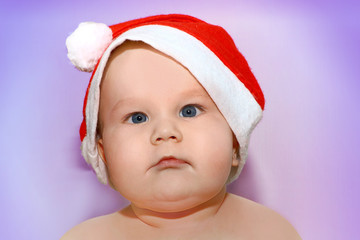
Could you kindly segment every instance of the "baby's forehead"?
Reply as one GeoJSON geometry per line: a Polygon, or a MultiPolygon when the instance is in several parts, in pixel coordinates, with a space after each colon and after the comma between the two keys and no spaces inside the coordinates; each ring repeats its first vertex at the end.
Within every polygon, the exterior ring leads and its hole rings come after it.
{"type": "Polygon", "coordinates": [[[194,75],[182,64],[170,56],[154,48],[148,44],[141,41],[128,41],[128,40],[113,50],[106,64],[101,83],[106,88],[110,88],[119,87],[132,90],[136,88],[139,92],[148,90],[146,88],[157,90],[165,89],[163,93],[167,93],[168,91],[179,92],[189,95],[204,95],[208,96],[207,92],[194,75]]]}
{"type": "Polygon", "coordinates": [[[160,54],[167,55],[162,52],[154,48],[150,45],[142,41],[139,41],[125,40],[122,44],[116,47],[111,53],[107,63],[106,66],[108,66],[111,61],[119,55],[124,52],[129,50],[140,49],[145,49],[155,51],[159,53],[160,54]]]}
{"type": "Polygon", "coordinates": [[[120,81],[125,75],[128,79],[127,87],[138,87],[135,80],[140,77],[149,79],[150,84],[159,84],[156,86],[160,88],[164,86],[155,80],[151,81],[151,76],[158,76],[159,79],[167,75],[170,82],[174,78],[182,82],[184,78],[185,80],[190,78],[197,83],[191,87],[190,92],[193,94],[197,92],[206,91],[204,87],[199,82],[196,77],[192,74],[188,68],[172,57],[166,54],[146,43],[142,41],[136,41],[126,40],[126,41],[114,49],[111,53],[104,70],[101,82],[101,86],[110,78],[112,82],[120,81]]]}

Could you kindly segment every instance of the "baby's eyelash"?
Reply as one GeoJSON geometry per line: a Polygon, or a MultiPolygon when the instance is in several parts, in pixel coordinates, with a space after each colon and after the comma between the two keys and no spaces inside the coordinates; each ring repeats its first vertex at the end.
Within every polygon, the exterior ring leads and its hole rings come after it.
{"type": "Polygon", "coordinates": [[[183,105],[182,109],[183,108],[184,108],[188,106],[193,106],[197,108],[198,108],[198,109],[203,111],[205,108],[205,107],[199,104],[192,103],[188,104],[183,105]]]}
{"type": "MultiPolygon", "coordinates": [[[[180,110],[179,114],[181,117],[192,118],[190,117],[195,117],[204,112],[205,108],[201,105],[197,104],[188,104],[184,106],[180,110]]],[[[138,124],[145,122],[146,122],[150,119],[149,118],[145,113],[141,112],[133,112],[126,114],[123,119],[124,124],[125,123],[138,124]]]]}
{"type": "Polygon", "coordinates": [[[124,118],[124,122],[132,123],[133,124],[137,124],[142,123],[148,121],[148,117],[145,113],[139,112],[134,112],[127,114],[124,118]]]}
{"type": "Polygon", "coordinates": [[[204,111],[205,111],[205,109],[202,105],[196,104],[190,104],[198,108],[199,110],[204,111]]]}
{"type": "Polygon", "coordinates": [[[195,117],[204,112],[204,107],[198,104],[188,104],[181,108],[181,109],[179,113],[180,117],[191,118],[191,117],[195,117]]]}

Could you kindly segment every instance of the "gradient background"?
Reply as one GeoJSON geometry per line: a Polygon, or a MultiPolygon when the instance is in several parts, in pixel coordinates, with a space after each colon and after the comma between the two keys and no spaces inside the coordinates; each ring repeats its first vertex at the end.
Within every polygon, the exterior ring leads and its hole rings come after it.
{"type": "Polygon", "coordinates": [[[359,83],[360,69],[360,9],[358,1],[292,1],[278,0],[269,2],[264,0],[224,1],[114,1],[69,1],[24,0],[0,2],[0,73],[0,154],[1,158],[0,179],[0,239],[57,239],[73,226],[89,218],[113,212],[128,203],[109,187],[101,185],[92,171],[81,157],[78,129],[82,119],[82,104],[90,74],[76,71],[66,57],[65,38],[83,21],[95,21],[111,24],[144,16],[163,13],[186,13],[224,27],[233,37],[238,47],[247,59],[265,94],[266,102],[264,117],[252,136],[248,161],[240,178],[229,187],[230,191],[249,198],[278,211],[292,223],[304,239],[354,239],[359,236],[360,212],[360,138],[359,83]]]}

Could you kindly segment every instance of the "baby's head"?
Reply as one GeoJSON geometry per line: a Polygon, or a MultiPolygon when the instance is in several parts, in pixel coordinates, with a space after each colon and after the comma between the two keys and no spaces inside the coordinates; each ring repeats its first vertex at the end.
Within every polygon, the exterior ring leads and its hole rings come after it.
{"type": "Polygon", "coordinates": [[[189,71],[176,61],[148,45],[141,42],[126,42],[112,52],[104,72],[100,90],[99,129],[98,151],[107,168],[110,182],[115,189],[132,202],[142,206],[150,205],[152,209],[163,210],[178,208],[181,200],[186,201],[180,206],[190,206],[197,202],[199,193],[204,197],[209,198],[217,194],[223,187],[229,176],[232,167],[236,168],[240,162],[237,156],[237,143],[228,124],[208,94],[189,71]],[[169,199],[172,204],[166,203],[169,199]]]}
{"type": "Polygon", "coordinates": [[[108,28],[104,25],[92,23],[83,24],[67,39],[69,57],[76,67],[84,71],[93,71],[84,104],[84,120],[80,129],[83,156],[92,166],[101,182],[107,183],[110,178],[113,187],[129,199],[144,199],[145,195],[137,196],[138,192],[156,192],[166,198],[177,198],[163,189],[179,189],[178,194],[185,194],[190,198],[192,191],[202,191],[210,193],[217,188],[237,178],[246,160],[249,138],[253,129],[261,118],[264,105],[264,98],[261,90],[246,61],[237,49],[229,35],[221,28],[192,17],[183,15],[161,15],[131,21],[114,25],[108,28]],[[85,46],[91,41],[98,46],[98,53],[91,46],[85,46]],[[79,41],[79,36],[90,35],[79,41]]]}

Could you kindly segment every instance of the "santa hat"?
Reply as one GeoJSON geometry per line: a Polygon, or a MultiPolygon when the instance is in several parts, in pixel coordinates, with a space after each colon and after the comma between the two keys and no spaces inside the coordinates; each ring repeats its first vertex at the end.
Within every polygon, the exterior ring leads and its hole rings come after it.
{"type": "Polygon", "coordinates": [[[101,182],[107,185],[108,179],[106,167],[99,155],[97,148],[97,125],[100,95],[100,84],[105,67],[112,51],[126,40],[141,41],[164,53],[178,61],[189,70],[206,90],[224,116],[235,135],[240,146],[239,154],[240,162],[236,172],[228,182],[232,181],[237,178],[241,171],[247,157],[247,152],[250,134],[261,118],[265,100],[259,84],[251,71],[246,60],[238,50],[229,34],[221,27],[207,23],[199,19],[185,15],[172,14],[153,16],[120,23],[109,27],[104,24],[89,22],[81,23],[75,31],[67,38],[66,43],[68,50],[68,57],[77,68],[83,71],[93,72],[86,93],[83,110],[84,118],[80,128],[80,134],[82,143],[81,147],[84,158],[92,166],[101,182]]]}

